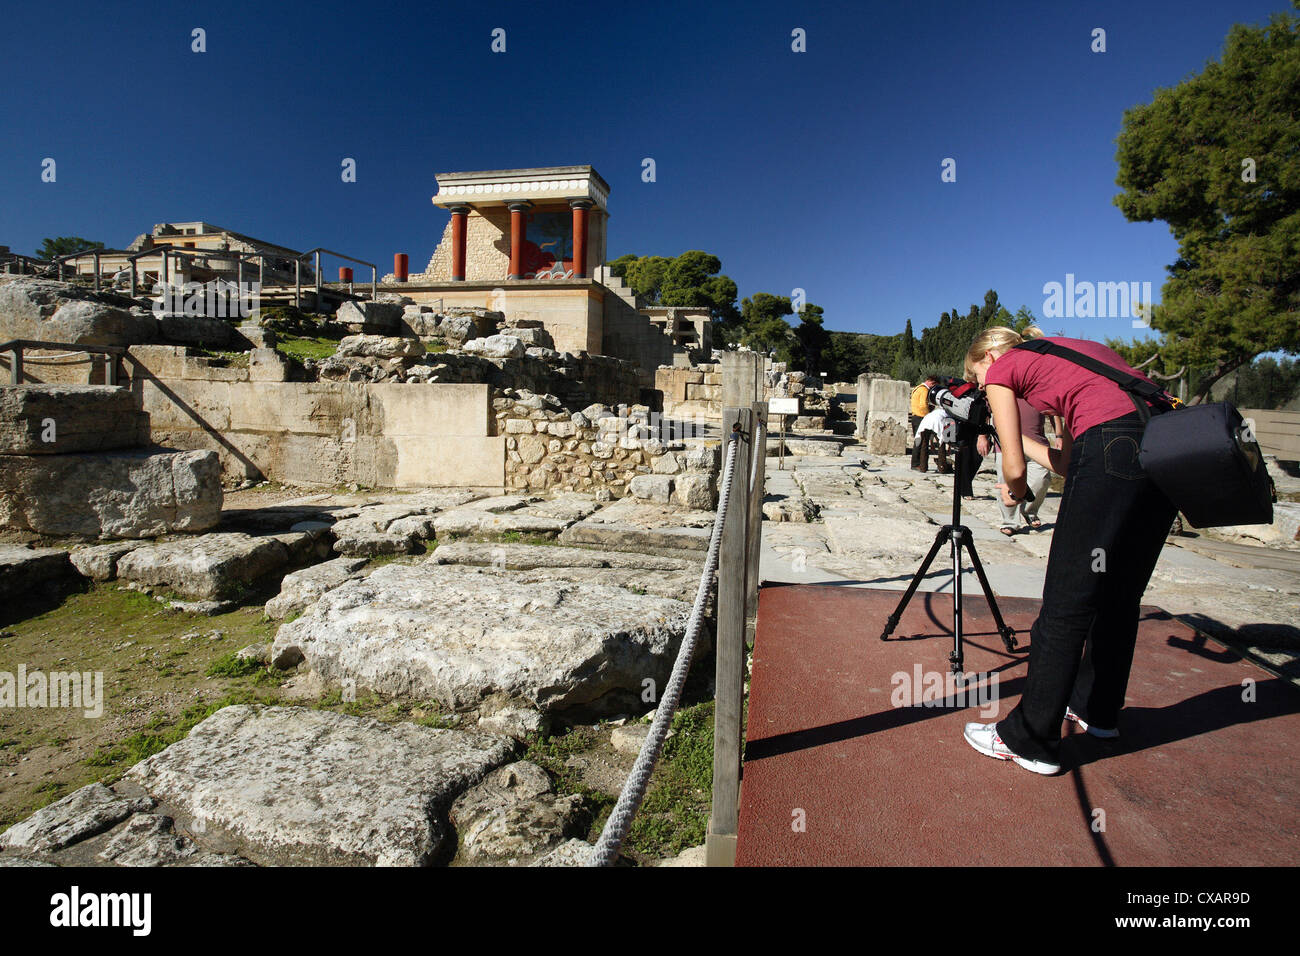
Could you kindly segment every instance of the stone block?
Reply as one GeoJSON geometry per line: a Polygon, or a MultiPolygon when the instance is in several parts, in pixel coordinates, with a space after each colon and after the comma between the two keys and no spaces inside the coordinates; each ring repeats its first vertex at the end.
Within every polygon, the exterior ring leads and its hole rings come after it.
{"type": "MultiPolygon", "coordinates": [[[[69,559],[68,553],[60,549],[46,548],[30,548],[16,545],[0,544],[0,603],[7,604],[28,598],[47,586],[62,585],[75,578],[75,570],[69,559]]],[[[0,607],[0,621],[6,617],[4,609],[0,607]]]]}
{"type": "Polygon", "coordinates": [[[707,474],[689,474],[677,476],[673,481],[671,500],[674,504],[695,510],[712,510],[716,504],[716,491],[712,476],[707,474]]]}
{"type": "Polygon", "coordinates": [[[149,442],[149,414],[137,408],[135,397],[129,389],[95,385],[17,385],[0,387],[0,455],[41,455],[104,451],[142,447],[149,442]]]}
{"type": "Polygon", "coordinates": [[[229,346],[235,338],[234,326],[229,322],[222,319],[197,316],[167,315],[158,319],[159,331],[162,338],[170,342],[187,345],[193,345],[213,349],[223,349],[229,346]]]}
{"type": "Polygon", "coordinates": [[[289,560],[289,549],[275,537],[254,537],[241,533],[213,533],[190,538],[165,541],[140,546],[117,560],[118,578],[146,585],[168,588],[186,597],[204,600],[218,600],[235,596],[269,576],[283,571],[289,560]]]}
{"type": "Polygon", "coordinates": [[[215,526],[220,518],[222,499],[219,457],[211,451],[146,450],[5,458],[0,466],[0,527],[43,534],[111,538],[141,538],[176,532],[198,532],[215,526]]]}
{"type": "Polygon", "coordinates": [[[254,382],[288,382],[290,366],[283,356],[272,348],[255,348],[250,352],[249,365],[249,381],[254,382]]]}
{"type": "Polygon", "coordinates": [[[346,301],[339,306],[336,315],[336,321],[349,326],[365,326],[368,330],[396,332],[399,328],[403,313],[403,306],[395,303],[360,301],[346,301]]]}
{"type": "Polygon", "coordinates": [[[634,497],[664,503],[668,503],[672,494],[674,478],[667,475],[639,475],[630,480],[629,491],[634,497]]]}

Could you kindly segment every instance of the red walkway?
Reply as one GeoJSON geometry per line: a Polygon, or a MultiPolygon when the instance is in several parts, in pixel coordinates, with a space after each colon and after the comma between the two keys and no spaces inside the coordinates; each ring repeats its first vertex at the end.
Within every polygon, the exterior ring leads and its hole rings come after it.
{"type": "MultiPolygon", "coordinates": [[[[1100,741],[1068,725],[1061,775],[1046,778],[974,752],[961,736],[967,720],[995,720],[1015,707],[1023,687],[1026,657],[1005,653],[979,591],[966,599],[966,669],[998,675],[995,716],[982,718],[977,697],[964,707],[894,706],[905,673],[910,691],[917,670],[945,675],[951,642],[951,596],[921,593],[915,596],[894,636],[908,638],[881,643],[878,634],[900,593],[833,586],[766,586],[760,592],[740,814],[737,865],[1294,865],[1300,862],[1300,770],[1294,755],[1300,732],[1300,692],[1153,608],[1145,608],[1119,741],[1100,741]],[[1255,702],[1243,701],[1243,679],[1254,680],[1255,702]]],[[[1027,632],[1039,602],[1004,598],[998,603],[1009,624],[1027,632]]]]}

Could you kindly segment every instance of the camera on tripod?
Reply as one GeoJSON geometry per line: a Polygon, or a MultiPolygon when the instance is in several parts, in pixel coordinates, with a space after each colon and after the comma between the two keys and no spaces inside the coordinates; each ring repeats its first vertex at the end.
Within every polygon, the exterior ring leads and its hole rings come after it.
{"type": "Polygon", "coordinates": [[[975,435],[995,435],[991,413],[985,394],[976,384],[955,378],[941,378],[929,390],[930,401],[937,408],[943,408],[948,414],[941,429],[940,440],[948,444],[971,440],[975,435]]]}
{"type": "MultiPolygon", "coordinates": [[[[964,674],[962,595],[962,551],[967,551],[1006,650],[1010,653],[1017,648],[1016,631],[1005,623],[977,553],[970,529],[961,524],[961,500],[957,482],[953,482],[951,522],[939,529],[930,550],[893,613],[888,618],[879,639],[886,641],[898,626],[905,608],[916,592],[942,546],[949,542],[952,556],[953,634],[953,649],[948,657],[953,674],[964,674]]],[[[929,397],[934,406],[946,412],[940,432],[941,441],[967,447],[980,435],[995,435],[991,412],[984,392],[976,384],[953,378],[942,378],[929,389],[929,397]]]]}

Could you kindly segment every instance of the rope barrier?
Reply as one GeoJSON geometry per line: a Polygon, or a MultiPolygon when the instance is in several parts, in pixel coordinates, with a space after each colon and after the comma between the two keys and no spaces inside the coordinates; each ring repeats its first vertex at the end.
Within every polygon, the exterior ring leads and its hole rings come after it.
{"type": "Polygon", "coordinates": [[[756,418],[756,437],[751,451],[752,463],[748,488],[751,494],[759,478],[760,463],[765,463],[766,455],[766,424],[761,418],[756,418]]]}
{"type": "Polygon", "coordinates": [[[729,437],[717,511],[699,587],[686,630],[668,684],[657,708],[651,727],[615,806],[588,859],[587,866],[612,866],[631,826],[633,818],[644,798],[654,766],[659,756],[675,713],[704,618],[704,609],[717,566],[723,526],[725,521],[740,433],[734,431],[729,437]]]}

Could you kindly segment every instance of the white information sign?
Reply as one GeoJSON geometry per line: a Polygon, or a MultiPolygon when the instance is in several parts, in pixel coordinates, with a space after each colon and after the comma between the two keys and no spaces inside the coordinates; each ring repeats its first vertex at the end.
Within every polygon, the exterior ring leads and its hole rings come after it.
{"type": "Polygon", "coordinates": [[[769,415],[790,415],[797,416],[799,413],[799,402],[797,398],[771,398],[769,401],[769,415]]]}

